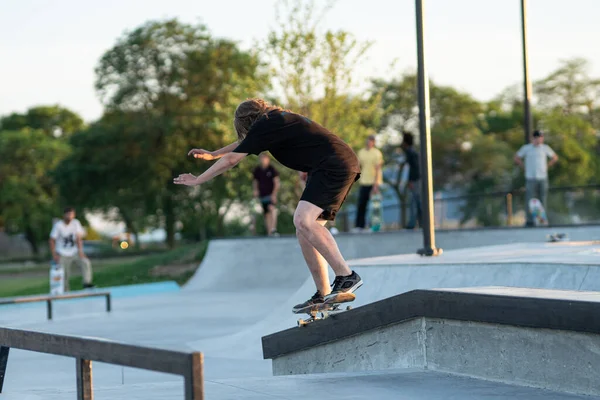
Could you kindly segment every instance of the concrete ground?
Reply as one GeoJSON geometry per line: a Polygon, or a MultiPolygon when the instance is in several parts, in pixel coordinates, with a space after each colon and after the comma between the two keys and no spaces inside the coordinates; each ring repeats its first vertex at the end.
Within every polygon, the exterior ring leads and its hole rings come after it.
{"type": "MultiPolygon", "coordinates": [[[[55,321],[45,321],[45,304],[0,307],[0,326],[105,338],[131,343],[174,349],[200,350],[204,353],[207,399],[270,398],[292,399],[301,398],[388,398],[403,399],[536,398],[563,399],[580,397],[426,372],[401,371],[352,375],[325,375],[294,377],[272,377],[270,361],[262,360],[260,339],[263,335],[294,326],[297,316],[291,314],[291,307],[315,293],[298,247],[292,238],[225,240],[212,242],[204,262],[191,282],[180,291],[123,297],[115,300],[112,314],[105,313],[103,301],[85,300],[56,303],[54,309],[55,321]]],[[[366,281],[358,294],[357,305],[417,288],[476,286],[514,286],[596,290],[600,284],[600,256],[594,243],[580,246],[544,244],[545,230],[518,230],[510,231],[464,231],[444,239],[458,248],[485,242],[486,234],[488,244],[522,242],[516,246],[474,249],[455,254],[448,250],[438,259],[422,259],[410,254],[399,258],[361,260],[353,264],[366,281]],[[557,251],[547,260],[542,260],[540,254],[554,251],[559,246],[569,250],[557,251]],[[531,240],[533,231],[536,244],[523,244],[526,238],[531,240]],[[509,253],[514,254],[508,259],[502,259],[509,253]]],[[[10,354],[2,399],[43,399],[74,398],[75,382],[75,363],[73,359],[15,350],[10,354]]],[[[97,399],[122,399],[183,398],[182,379],[174,376],[95,363],[93,372],[97,399]]],[[[348,258],[383,256],[415,251],[413,244],[420,242],[420,234],[404,233],[340,237],[340,246],[348,258]]],[[[600,239],[600,226],[569,232],[571,238],[600,239]]]]}
{"type": "MultiPolygon", "coordinates": [[[[442,400],[456,399],[465,400],[477,400],[481,399],[498,400],[519,399],[538,400],[593,400],[594,397],[569,394],[516,386],[433,372],[403,370],[374,373],[348,374],[327,374],[286,377],[266,377],[207,380],[205,388],[206,399],[235,400],[243,399],[252,400],[278,399],[293,400],[320,399],[343,400],[375,399],[380,400],[411,400],[415,399],[442,400]]],[[[178,382],[149,382],[116,386],[104,386],[98,383],[93,397],[98,400],[126,400],[137,399],[158,400],[183,398],[182,384],[178,382]]],[[[2,394],[4,400],[51,400],[76,399],[75,389],[46,389],[19,391],[2,394]]]]}

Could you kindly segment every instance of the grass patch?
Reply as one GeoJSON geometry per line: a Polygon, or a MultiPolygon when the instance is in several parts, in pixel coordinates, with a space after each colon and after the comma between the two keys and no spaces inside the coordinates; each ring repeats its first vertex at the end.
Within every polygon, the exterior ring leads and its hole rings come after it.
{"type": "MultiPolygon", "coordinates": [[[[104,287],[146,283],[174,280],[180,285],[184,283],[193,275],[194,271],[188,271],[179,276],[161,275],[151,274],[152,269],[158,266],[164,266],[167,270],[169,265],[175,265],[185,263],[198,263],[203,257],[207,248],[207,243],[203,242],[199,244],[186,245],[161,253],[136,258],[132,260],[122,259],[118,262],[100,263],[93,263],[94,275],[94,282],[97,287],[104,287]]],[[[49,276],[9,277],[0,275],[0,297],[8,297],[49,293],[49,276]]],[[[82,290],[82,281],[80,276],[72,276],[69,281],[71,290],[82,290]]]]}
{"type": "MultiPolygon", "coordinates": [[[[47,276],[51,261],[45,260],[44,262],[35,264],[13,266],[11,265],[7,267],[0,264],[0,279],[4,279],[3,275],[12,275],[27,274],[31,275],[36,274],[43,274],[47,276]]],[[[94,259],[90,259],[92,263],[94,270],[99,270],[112,265],[130,263],[144,257],[134,255],[125,257],[96,260],[94,259]]],[[[80,274],[76,268],[72,273],[80,274]]]]}

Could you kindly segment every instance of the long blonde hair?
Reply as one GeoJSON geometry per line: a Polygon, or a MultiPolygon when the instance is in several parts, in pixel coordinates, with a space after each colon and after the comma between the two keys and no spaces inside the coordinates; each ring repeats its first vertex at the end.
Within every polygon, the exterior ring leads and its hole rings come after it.
{"type": "Polygon", "coordinates": [[[238,105],[234,114],[234,127],[240,141],[244,139],[253,124],[264,115],[273,110],[283,110],[281,107],[272,105],[263,99],[257,98],[252,98],[244,101],[238,105]]]}

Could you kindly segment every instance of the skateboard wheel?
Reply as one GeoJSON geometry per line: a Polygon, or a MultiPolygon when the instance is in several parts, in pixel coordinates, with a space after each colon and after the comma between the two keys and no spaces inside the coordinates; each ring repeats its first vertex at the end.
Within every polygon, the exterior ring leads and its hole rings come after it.
{"type": "Polygon", "coordinates": [[[347,306],[346,309],[348,311],[349,311],[353,308],[351,306],[347,306]]]}

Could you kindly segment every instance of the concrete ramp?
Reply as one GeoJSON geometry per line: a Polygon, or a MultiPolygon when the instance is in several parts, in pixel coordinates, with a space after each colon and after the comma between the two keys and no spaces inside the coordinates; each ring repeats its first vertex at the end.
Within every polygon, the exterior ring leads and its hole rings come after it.
{"type": "Polygon", "coordinates": [[[214,240],[210,242],[204,259],[197,272],[185,286],[183,290],[200,291],[239,292],[261,288],[297,289],[306,279],[309,275],[298,244],[296,238],[282,238],[277,240],[267,239],[238,239],[214,240]]]}
{"type": "MultiPolygon", "coordinates": [[[[440,258],[426,258],[415,255],[388,256],[355,260],[350,262],[362,277],[365,283],[357,292],[357,299],[351,306],[357,307],[416,289],[489,286],[528,287],[533,288],[575,290],[600,290],[600,252],[596,253],[599,248],[595,243],[546,244],[542,243],[524,243],[517,245],[490,246],[477,249],[469,249],[448,251],[440,258]]],[[[291,314],[292,307],[312,295],[315,289],[312,279],[307,277],[300,287],[281,295],[281,300],[256,310],[254,322],[229,336],[194,341],[187,344],[194,349],[210,349],[210,353],[222,357],[253,359],[261,358],[260,341],[263,336],[295,326],[298,318],[307,316],[291,314]]]]}
{"type": "Polygon", "coordinates": [[[439,257],[422,257],[410,254],[351,260],[350,265],[363,277],[364,285],[357,293],[356,305],[363,305],[401,293],[416,289],[485,286],[527,287],[532,288],[574,290],[600,290],[600,242],[566,242],[564,243],[525,243],[482,247],[475,249],[464,249],[448,251],[439,257]]]}

